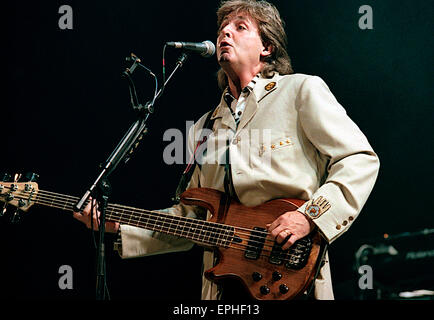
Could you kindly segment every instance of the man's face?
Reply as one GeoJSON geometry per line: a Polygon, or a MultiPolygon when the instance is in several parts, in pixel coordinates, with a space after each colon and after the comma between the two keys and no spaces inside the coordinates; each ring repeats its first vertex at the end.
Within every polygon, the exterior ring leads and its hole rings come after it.
{"type": "Polygon", "coordinates": [[[217,57],[219,64],[223,67],[229,63],[232,67],[245,66],[255,66],[259,64],[262,56],[270,54],[267,48],[265,48],[260,37],[256,21],[246,14],[234,12],[228,15],[223,21],[219,29],[217,41],[217,57]]]}

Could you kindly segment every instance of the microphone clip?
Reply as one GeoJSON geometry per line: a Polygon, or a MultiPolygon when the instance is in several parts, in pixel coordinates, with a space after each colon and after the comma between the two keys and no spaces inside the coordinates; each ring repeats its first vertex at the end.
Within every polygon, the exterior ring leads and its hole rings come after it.
{"type": "Polygon", "coordinates": [[[133,63],[131,67],[126,69],[123,74],[127,76],[132,74],[136,68],[141,62],[141,59],[137,57],[133,52],[132,54],[131,52],[130,57],[125,57],[126,61],[133,61],[133,63]]]}
{"type": "Polygon", "coordinates": [[[135,110],[139,113],[146,114],[152,114],[154,111],[154,107],[152,103],[152,102],[149,101],[144,104],[146,105],[138,104],[137,106],[133,106],[134,110],[135,110]]]}

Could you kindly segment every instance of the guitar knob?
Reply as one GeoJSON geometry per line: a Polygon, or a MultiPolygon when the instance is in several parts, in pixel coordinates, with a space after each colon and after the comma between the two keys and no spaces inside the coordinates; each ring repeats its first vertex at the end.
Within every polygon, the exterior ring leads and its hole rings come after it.
{"type": "Polygon", "coordinates": [[[261,294],[266,295],[270,293],[270,288],[267,286],[264,285],[260,287],[260,290],[261,294]]]}
{"type": "Polygon", "coordinates": [[[260,281],[262,279],[262,275],[258,272],[253,272],[252,275],[253,280],[256,282],[260,281]]]}
{"type": "Polygon", "coordinates": [[[281,279],[282,278],[282,274],[280,272],[276,271],[275,270],[272,274],[272,279],[275,281],[277,281],[281,279]]]}
{"type": "Polygon", "coordinates": [[[281,284],[279,287],[279,289],[280,293],[285,294],[289,291],[289,289],[287,285],[285,284],[281,284]]]}

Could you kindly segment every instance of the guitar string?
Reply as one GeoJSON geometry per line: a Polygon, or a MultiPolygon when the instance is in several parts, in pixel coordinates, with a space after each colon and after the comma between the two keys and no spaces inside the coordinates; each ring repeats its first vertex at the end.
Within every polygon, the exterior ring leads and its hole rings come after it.
{"type": "MultiPolygon", "coordinates": [[[[153,214],[157,214],[160,216],[164,216],[160,219],[170,219],[174,221],[168,222],[164,222],[171,225],[176,224],[176,228],[179,224],[179,222],[184,222],[181,220],[187,220],[190,222],[186,222],[198,227],[198,229],[204,226],[204,227],[214,229],[218,228],[218,227],[226,229],[230,227],[237,229],[237,235],[244,235],[250,237],[250,242],[255,243],[263,243],[260,241],[256,241],[255,238],[261,238],[258,233],[265,233],[266,238],[270,233],[260,232],[254,230],[222,224],[207,221],[199,220],[192,218],[181,217],[157,211],[148,211],[141,209],[144,212],[137,212],[138,209],[130,207],[125,207],[134,211],[132,212],[128,212],[124,210],[119,215],[124,219],[128,219],[129,222],[132,218],[136,216],[134,213],[139,213],[143,216],[149,216],[153,214]],[[245,233],[240,230],[254,231],[257,234],[245,233]]],[[[107,209],[118,209],[113,205],[109,205],[107,209]]],[[[268,242],[272,242],[274,245],[274,240],[265,238],[264,240],[268,242]]],[[[49,199],[50,200],[59,202],[60,200],[55,198],[53,199],[49,199]]],[[[242,239],[247,241],[247,239],[243,238],[242,239]]],[[[158,219],[160,217],[155,217],[158,219]]],[[[202,230],[207,232],[207,230],[202,230]]]]}
{"type": "MultiPolygon", "coordinates": [[[[50,195],[54,198],[60,198],[59,201],[62,201],[61,197],[62,198],[69,198],[69,200],[75,202],[79,200],[78,197],[68,196],[48,191],[40,190],[39,189],[38,194],[41,194],[50,195]]],[[[144,212],[155,213],[164,215],[168,215],[166,213],[162,212],[142,209],[138,209],[133,207],[116,204],[110,204],[107,206],[112,207],[114,207],[120,209],[129,209],[135,211],[140,211],[144,212]]],[[[239,227],[237,227],[238,229],[250,232],[254,231],[257,234],[269,235],[267,231],[255,230],[239,227]]],[[[221,224],[222,226],[226,226],[227,225],[221,224]]]]}
{"type": "MultiPolygon", "coordinates": [[[[135,211],[140,211],[143,213],[147,212],[151,213],[155,213],[164,215],[168,215],[167,213],[154,210],[150,210],[134,208],[134,207],[117,204],[110,204],[108,206],[110,207],[114,207],[120,209],[129,209],[135,211]]],[[[38,194],[41,193],[49,194],[53,196],[53,197],[68,198],[72,201],[77,201],[80,199],[77,197],[69,196],[56,193],[48,191],[40,190],[39,190],[38,194]]],[[[266,231],[257,230],[249,229],[241,227],[236,227],[242,230],[250,232],[254,231],[256,234],[260,234],[266,235],[270,234],[266,231]]],[[[225,226],[227,226],[223,224],[219,225],[225,226]]],[[[169,215],[172,216],[174,215],[169,215]]]]}
{"type": "MultiPolygon", "coordinates": [[[[250,238],[248,239],[241,237],[239,237],[243,240],[248,242],[248,244],[243,246],[251,247],[255,243],[267,248],[272,248],[271,246],[265,245],[265,241],[271,242],[274,244],[274,240],[266,238],[263,239],[264,241],[257,241],[253,239],[261,239],[258,235],[247,234],[239,231],[236,233],[233,235],[245,235],[250,238]]],[[[206,227],[210,228],[216,229],[216,223],[213,223],[205,221],[199,221],[191,218],[191,225],[198,226],[202,229],[196,228],[203,233],[204,232],[211,233],[208,237],[211,241],[211,234],[213,239],[217,237],[215,235],[216,233],[210,230],[203,230],[204,223],[207,224],[206,227]],[[211,225],[214,224],[214,226],[211,225]]],[[[57,205],[55,206],[61,209],[66,209],[67,203],[63,205],[54,203],[62,200],[58,197],[50,198],[45,197],[45,203],[42,202],[43,199],[40,196],[41,200],[40,202],[46,205],[51,206],[57,205]]],[[[167,228],[168,228],[167,233],[171,233],[169,231],[174,223],[172,222],[174,220],[184,218],[182,217],[176,216],[156,211],[152,212],[152,213],[161,215],[164,214],[167,219],[171,219],[171,222],[166,222],[167,228]]],[[[223,226],[227,229],[228,225],[221,224],[217,224],[219,227],[223,226]]],[[[70,200],[77,200],[79,199],[69,196],[70,200]]],[[[131,223],[131,217],[135,217],[135,215],[129,215],[129,220],[131,223]]],[[[222,241],[218,236],[216,243],[218,245],[218,241],[222,241]]],[[[239,229],[239,227],[228,226],[235,229],[239,229]]],[[[175,230],[179,228],[179,220],[175,230]]],[[[153,224],[154,229],[157,226],[155,222],[153,224]]],[[[41,196],[44,192],[43,191],[39,193],[41,196]]],[[[191,232],[187,232],[188,237],[189,235],[191,232]]],[[[217,235],[222,237],[221,233],[217,235]]],[[[192,238],[195,240],[199,240],[201,239],[196,239],[192,238]]],[[[138,223],[137,221],[133,221],[134,222],[138,223]]],[[[73,208],[68,208],[71,210],[73,208]]],[[[131,209],[136,209],[135,207],[131,209]]],[[[162,229],[158,231],[163,231],[162,229]]],[[[184,226],[183,230],[186,227],[184,226]]],[[[139,221],[140,224],[140,218],[139,221]]],[[[49,193],[51,192],[46,192],[49,193]]],[[[138,219],[133,219],[136,220],[138,219]]],[[[228,230],[223,230],[226,231],[228,230]]],[[[228,235],[223,235],[226,236],[228,235]]]]}
{"type": "MultiPolygon", "coordinates": [[[[38,193],[42,194],[45,193],[47,199],[47,195],[53,197],[47,201],[49,202],[44,203],[49,206],[57,207],[57,208],[65,210],[67,203],[63,205],[54,205],[54,201],[61,201],[56,198],[68,198],[72,201],[78,201],[78,197],[69,196],[47,191],[40,190],[38,193]]],[[[264,247],[270,248],[270,246],[266,245],[261,241],[256,241],[252,238],[259,238],[259,236],[238,232],[238,234],[243,234],[249,236],[249,240],[239,237],[243,240],[251,244],[255,242],[258,243],[264,247]]],[[[245,230],[250,231],[254,231],[257,233],[266,233],[266,237],[262,240],[266,241],[275,242],[274,240],[268,238],[269,233],[267,232],[255,230],[239,227],[229,226],[235,229],[245,230]]],[[[141,209],[142,214],[148,212],[166,216],[166,217],[171,219],[176,218],[181,218],[181,217],[172,215],[168,215],[165,213],[156,211],[152,211],[141,209]]],[[[284,258],[282,254],[286,256],[292,258],[293,254],[286,250],[282,250],[279,254],[279,258],[284,261],[291,261],[284,258]]],[[[132,207],[125,206],[119,205],[110,205],[107,207],[118,208],[123,208],[132,209],[134,214],[137,209],[132,207]]],[[[206,221],[200,221],[206,223],[211,224],[223,226],[228,228],[228,225],[213,223],[206,221]]],[[[250,244],[242,245],[238,243],[234,243],[234,245],[238,245],[247,248],[252,247],[250,244]]],[[[192,219],[193,224],[202,226],[202,224],[195,223],[196,219],[192,219]]],[[[235,249],[243,250],[245,249],[239,248],[228,246],[235,249]]],[[[269,257],[267,255],[261,254],[259,256],[269,257]]],[[[25,201],[30,199],[28,197],[24,197],[25,201]]],[[[270,252],[270,250],[261,250],[261,252],[265,251],[270,252]]],[[[209,240],[211,239],[211,236],[208,236],[209,240]]],[[[214,243],[210,243],[208,244],[215,245],[214,243]]],[[[73,210],[70,207],[69,210],[73,210]]],[[[171,221],[169,224],[173,224],[171,221]]],[[[218,242],[215,243],[218,245],[218,242]]],[[[177,227],[179,226],[177,223],[177,227]]],[[[202,232],[204,231],[202,228],[202,232]]],[[[210,232],[209,230],[206,232],[210,232]]],[[[42,201],[39,202],[43,203],[42,201]]]]}
{"type": "MultiPolygon", "coordinates": [[[[70,196],[66,196],[58,194],[51,192],[40,190],[39,195],[43,195],[45,192],[47,195],[45,198],[46,202],[44,203],[47,205],[53,205],[55,201],[60,202],[58,201],[62,201],[62,199],[57,199],[62,197],[67,198],[72,201],[78,201],[78,198],[70,196]],[[52,198],[46,198],[49,194],[52,198]]],[[[195,226],[199,226],[202,230],[202,232],[206,231],[204,232],[214,233],[213,238],[215,238],[215,233],[215,229],[218,229],[215,223],[204,221],[200,221],[200,222],[195,219],[191,219],[191,224],[195,226]],[[211,227],[214,231],[210,230],[203,230],[203,229],[204,224],[207,228],[211,227]],[[214,224],[214,226],[211,225],[214,224]]],[[[274,240],[266,238],[265,237],[264,242],[260,241],[256,241],[255,238],[258,239],[260,238],[259,235],[246,234],[246,233],[239,231],[238,230],[236,235],[241,235],[250,236],[248,240],[244,238],[241,237],[242,240],[249,241],[250,243],[251,244],[256,243],[261,244],[265,242],[265,241],[272,242],[273,242],[274,245],[274,240]]],[[[168,219],[175,220],[179,220],[181,219],[181,217],[170,215],[156,211],[151,212],[150,210],[149,212],[157,214],[164,214],[167,220],[168,219]]],[[[137,209],[135,208],[123,206],[118,205],[117,207],[121,207],[127,208],[129,209],[133,209],[133,214],[131,214],[125,217],[125,218],[129,218],[129,221],[131,221],[131,217],[134,217],[134,214],[137,209]]],[[[67,205],[67,203],[66,202],[63,206],[61,205],[56,205],[61,209],[65,209],[67,205]]],[[[228,226],[223,224],[218,224],[219,227],[223,226],[227,229],[223,231],[227,231],[228,226]]],[[[172,225],[175,223],[171,221],[168,228],[172,227],[173,229],[172,225]]],[[[178,229],[179,223],[179,221],[178,222],[175,231],[178,229]]],[[[238,227],[234,227],[234,229],[243,229],[239,227],[238,227]]],[[[112,206],[112,207],[116,207],[116,206],[110,205],[109,206],[108,210],[112,206]]],[[[124,213],[123,211],[122,216],[124,216],[125,212],[124,213]]],[[[223,235],[220,232],[219,236],[223,235]]],[[[156,225],[154,222],[154,227],[156,227],[156,225]]],[[[246,229],[249,231],[254,231],[252,230],[246,229]]],[[[169,229],[166,231],[169,232],[169,229]]],[[[256,229],[256,233],[258,233],[256,229]]],[[[268,233],[267,233],[266,237],[267,237],[268,233]]],[[[142,210],[145,211],[147,210],[142,210]]],[[[139,221],[140,223],[140,218],[139,221]]]]}
{"type": "MultiPolygon", "coordinates": [[[[132,215],[133,219],[128,219],[128,223],[137,226],[145,225],[144,229],[151,227],[160,232],[164,232],[177,235],[182,237],[184,235],[201,242],[213,245],[220,245],[224,247],[224,243],[230,241],[228,238],[232,236],[232,235],[220,231],[230,231],[229,229],[223,230],[218,230],[221,232],[216,232],[217,227],[195,223],[191,223],[188,227],[194,229],[191,231],[184,231],[185,227],[172,221],[164,222],[162,226],[159,226],[157,220],[151,223],[143,221],[132,215]],[[196,233],[197,230],[200,234],[196,233]]],[[[235,242],[231,241],[233,244],[243,246],[250,249],[254,243],[261,244],[264,242],[254,240],[255,236],[252,236],[248,239],[241,236],[240,239],[251,244],[238,244],[235,242]]],[[[72,212],[72,208],[63,204],[58,204],[54,202],[40,199],[36,203],[47,205],[61,209],[65,209],[67,206],[72,212]]],[[[116,221],[116,219],[111,219],[111,217],[117,218],[120,216],[112,215],[114,214],[108,210],[106,219],[116,221]]],[[[235,231],[234,235],[248,235],[244,233],[235,231]]],[[[273,247],[264,245],[265,249],[273,247]]],[[[264,239],[267,241],[273,241],[269,239],[264,239]]],[[[172,219],[177,217],[168,217],[172,219]]]]}
{"type": "MultiPolygon", "coordinates": [[[[223,242],[220,245],[226,248],[236,249],[242,251],[248,250],[252,246],[238,243],[234,243],[233,241],[218,239],[215,243],[211,242],[211,236],[208,236],[208,241],[199,241],[204,244],[218,245],[218,241],[223,242]],[[224,246],[223,241],[227,241],[228,245],[224,246]],[[239,245],[241,247],[235,247],[239,245]]],[[[278,257],[274,256],[276,258],[281,259],[282,263],[287,262],[294,262],[290,259],[295,255],[285,250],[278,253],[278,257]]],[[[49,202],[41,200],[37,200],[36,203],[38,203],[65,210],[66,205],[61,205],[53,203],[53,201],[49,202]]],[[[272,252],[269,250],[265,250],[261,249],[261,253],[257,256],[260,257],[270,258],[270,256],[262,253],[263,252],[272,252]]],[[[195,239],[192,237],[194,241],[195,240],[201,240],[199,239],[195,239]]],[[[72,211],[72,207],[68,209],[72,211]]],[[[164,232],[163,230],[160,231],[164,232]]],[[[247,239],[242,239],[245,240],[247,239]]]]}
{"type": "MultiPolygon", "coordinates": [[[[44,201],[46,200],[44,204],[54,206],[61,209],[65,209],[68,205],[67,201],[64,205],[54,204],[54,202],[58,202],[63,199],[58,199],[59,197],[68,198],[72,201],[78,201],[78,198],[71,196],[66,196],[58,194],[52,192],[44,191],[40,190],[38,194],[41,195],[46,194],[44,201]],[[49,195],[52,198],[48,198],[49,195]]],[[[199,222],[195,219],[190,218],[191,223],[195,226],[198,226],[202,228],[201,232],[210,233],[207,238],[211,239],[212,232],[214,234],[212,238],[216,238],[215,231],[209,230],[203,230],[204,223],[206,228],[217,229],[217,226],[221,228],[221,226],[228,227],[228,225],[220,224],[204,221],[199,222]]],[[[274,243],[274,240],[266,238],[262,239],[265,241],[257,241],[253,239],[260,239],[259,235],[247,234],[239,231],[234,235],[243,235],[250,236],[249,239],[239,237],[243,240],[251,244],[255,243],[262,244],[265,247],[271,248],[263,243],[266,241],[274,243]]],[[[164,215],[163,219],[178,220],[175,231],[178,229],[180,220],[182,222],[181,218],[189,219],[188,218],[176,216],[156,211],[149,211],[146,213],[147,210],[142,210],[141,214],[144,215],[145,214],[149,216],[149,213],[164,215]]],[[[115,209],[115,207],[125,208],[130,209],[137,211],[137,209],[130,207],[118,205],[109,205],[108,209],[115,209]]],[[[171,227],[173,231],[173,225],[175,222],[171,221],[169,222],[165,222],[168,233],[171,227]]],[[[239,227],[229,226],[235,229],[242,229],[250,231],[253,231],[257,233],[261,233],[261,231],[248,229],[239,227]]],[[[130,214],[124,218],[129,218],[130,223],[132,217],[135,217],[134,213],[138,212],[131,212],[134,214],[130,214]]],[[[121,213],[122,219],[123,217],[125,212],[121,213]]],[[[140,223],[140,219],[137,221],[132,222],[140,223]]],[[[154,221],[154,229],[157,225],[154,221]]],[[[217,236],[217,243],[220,240],[217,236]]],[[[221,232],[218,236],[222,236],[221,232]]],[[[266,233],[267,237],[270,233],[266,233]]],[[[223,236],[227,237],[227,234],[223,236]]],[[[199,239],[193,239],[196,240],[201,240],[199,239]]],[[[68,208],[71,210],[73,208],[68,208]]],[[[227,229],[223,231],[228,231],[227,229]]],[[[246,245],[249,247],[249,244],[246,245]]]]}
{"type": "MultiPolygon", "coordinates": [[[[221,246],[225,248],[229,248],[244,251],[251,249],[251,245],[239,243],[234,242],[227,239],[221,239],[219,238],[215,239],[215,236],[208,236],[208,240],[204,239],[196,239],[192,236],[193,240],[200,240],[200,243],[204,244],[221,246]],[[227,245],[224,244],[226,241],[227,245]],[[210,240],[213,239],[213,242],[210,240]],[[221,242],[221,244],[218,243],[221,242]]],[[[295,255],[287,251],[282,251],[277,253],[275,253],[274,257],[277,258],[283,262],[292,262],[291,258],[295,255]]],[[[264,254],[262,252],[266,253],[270,253],[273,251],[265,249],[270,247],[264,245],[264,249],[261,249],[261,254],[260,252],[259,257],[263,257],[270,258],[270,255],[264,254]]],[[[51,204],[49,206],[54,208],[65,209],[65,205],[51,204]]],[[[49,205],[48,202],[40,201],[39,200],[35,203],[49,205]]],[[[164,232],[164,230],[155,230],[157,231],[164,232]]],[[[245,241],[248,239],[241,238],[245,241]]],[[[256,241],[252,241],[255,242],[260,242],[256,241]]],[[[189,233],[191,232],[186,232],[189,233]]]]}

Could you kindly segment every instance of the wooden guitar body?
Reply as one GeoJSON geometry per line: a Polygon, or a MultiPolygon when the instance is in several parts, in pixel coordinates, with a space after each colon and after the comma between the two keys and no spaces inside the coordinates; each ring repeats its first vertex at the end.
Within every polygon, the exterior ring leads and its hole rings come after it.
{"type": "Polygon", "coordinates": [[[186,204],[204,207],[209,210],[212,216],[210,221],[227,225],[235,226],[231,245],[216,247],[220,260],[215,267],[205,272],[206,277],[214,282],[227,278],[239,278],[253,298],[260,300],[283,300],[292,299],[302,294],[312,281],[319,264],[322,242],[322,238],[317,231],[298,241],[287,251],[279,251],[279,246],[266,230],[266,224],[273,222],[277,217],[286,212],[295,210],[305,202],[295,199],[276,199],[255,207],[247,207],[232,199],[228,199],[225,194],[215,190],[206,188],[186,190],[181,197],[181,201],[186,204]]]}

